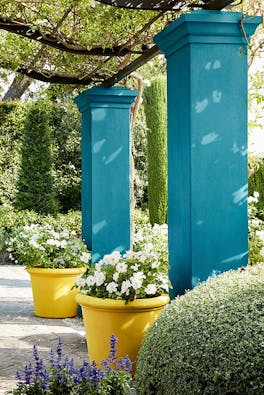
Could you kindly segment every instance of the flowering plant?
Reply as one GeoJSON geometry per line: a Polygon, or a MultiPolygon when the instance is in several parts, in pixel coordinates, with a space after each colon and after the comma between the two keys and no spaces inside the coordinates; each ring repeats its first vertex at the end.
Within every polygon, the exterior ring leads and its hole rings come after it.
{"type": "Polygon", "coordinates": [[[147,244],[144,251],[129,251],[122,256],[117,250],[111,254],[105,255],[102,260],[90,267],[86,273],[77,278],[76,285],[80,287],[81,292],[88,295],[101,298],[122,299],[127,302],[136,299],[155,297],[168,292],[169,285],[168,274],[168,266],[167,262],[162,260],[153,250],[153,246],[150,242],[148,246],[147,244]]]}
{"type": "Polygon", "coordinates": [[[103,369],[99,368],[95,362],[91,362],[83,361],[81,368],[76,368],[73,360],[66,356],[62,357],[62,340],[60,339],[55,353],[51,350],[48,368],[40,357],[38,349],[34,345],[33,352],[34,363],[26,365],[24,371],[16,373],[18,382],[17,388],[8,393],[16,395],[53,395],[57,394],[72,395],[99,395],[116,394],[123,395],[130,394],[131,389],[129,384],[131,380],[130,372],[132,365],[130,359],[127,357],[116,359],[116,348],[117,338],[112,334],[110,341],[110,350],[109,357],[105,360],[101,362],[103,369]]]}
{"type": "Polygon", "coordinates": [[[248,197],[248,215],[249,219],[248,224],[249,230],[248,228],[249,234],[249,263],[254,264],[264,262],[264,221],[257,217],[258,211],[256,204],[258,203],[259,193],[254,191],[253,196],[248,197]]]}
{"type": "Polygon", "coordinates": [[[10,237],[6,242],[10,257],[16,263],[23,264],[28,268],[34,267],[49,268],[69,268],[86,266],[89,262],[90,256],[86,246],[82,240],[75,235],[77,234],[73,231],[64,230],[60,232],[55,231],[53,227],[48,225],[31,224],[33,225],[19,227],[14,229],[10,237]]]}

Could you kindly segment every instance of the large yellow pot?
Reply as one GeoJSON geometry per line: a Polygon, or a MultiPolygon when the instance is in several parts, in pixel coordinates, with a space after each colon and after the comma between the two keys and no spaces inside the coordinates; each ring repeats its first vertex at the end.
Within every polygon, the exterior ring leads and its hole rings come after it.
{"type": "Polygon", "coordinates": [[[132,362],[136,362],[138,352],[140,348],[145,334],[148,329],[159,316],[163,308],[169,301],[169,296],[163,295],[158,297],[142,299],[137,299],[126,304],[124,300],[104,299],[88,296],[78,292],[76,299],[81,306],[82,310],[87,342],[89,358],[90,362],[94,360],[98,363],[102,360],[108,357],[110,347],[109,345],[110,337],[113,333],[118,339],[117,348],[117,357],[124,357],[128,355],[132,362]]]}
{"type": "Polygon", "coordinates": [[[73,289],[72,288],[75,283],[77,275],[85,272],[86,268],[80,268],[54,269],[42,268],[31,268],[26,270],[30,273],[33,295],[35,315],[47,318],[60,318],[73,317],[77,315],[77,303],[75,297],[78,290],[77,288],[73,289]]]}

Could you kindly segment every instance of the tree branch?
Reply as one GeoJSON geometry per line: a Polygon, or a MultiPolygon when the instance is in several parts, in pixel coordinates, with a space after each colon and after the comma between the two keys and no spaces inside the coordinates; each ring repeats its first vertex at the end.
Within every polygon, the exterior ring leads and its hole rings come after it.
{"type": "Polygon", "coordinates": [[[38,29],[33,30],[30,26],[19,21],[15,20],[4,19],[0,17],[0,29],[16,34],[49,46],[65,52],[82,55],[99,56],[124,56],[129,53],[140,54],[143,52],[141,51],[134,51],[130,49],[123,46],[115,46],[110,48],[96,47],[89,49],[83,46],[72,43],[66,41],[62,42],[58,41],[58,38],[49,34],[44,34],[38,29]]]}

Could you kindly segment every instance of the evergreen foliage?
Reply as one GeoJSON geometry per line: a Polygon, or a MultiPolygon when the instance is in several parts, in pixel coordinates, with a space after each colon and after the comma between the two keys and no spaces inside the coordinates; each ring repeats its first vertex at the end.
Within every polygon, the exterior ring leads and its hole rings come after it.
{"type": "Polygon", "coordinates": [[[167,116],[167,103],[166,80],[163,76],[161,76],[154,79],[149,87],[145,87],[143,94],[144,108],[148,130],[147,131],[147,142],[148,196],[148,202],[150,221],[152,223],[162,224],[166,222],[167,218],[167,209],[168,205],[167,196],[167,116]]]}
{"type": "Polygon", "coordinates": [[[19,150],[20,141],[25,118],[25,105],[14,102],[12,103],[1,103],[0,108],[0,204],[7,204],[13,201],[16,190],[16,181],[18,168],[20,159],[19,150]]]}
{"type": "Polygon", "coordinates": [[[49,127],[49,109],[46,102],[39,101],[30,105],[26,119],[25,126],[22,137],[21,152],[21,161],[17,185],[17,193],[15,199],[15,207],[24,210],[32,210],[42,214],[54,213],[58,210],[58,205],[54,188],[54,181],[52,173],[52,144],[51,131],[49,127]]]}
{"type": "Polygon", "coordinates": [[[149,331],[139,354],[135,379],[137,395],[228,395],[259,395],[264,393],[264,381],[263,318],[264,298],[263,288],[264,272],[263,263],[242,270],[230,271],[211,279],[195,288],[183,296],[177,298],[166,307],[156,322],[149,331]]]}
{"type": "Polygon", "coordinates": [[[258,214],[261,219],[264,219],[264,159],[261,159],[256,170],[254,172],[249,178],[248,184],[249,192],[249,196],[253,196],[254,191],[259,192],[259,199],[257,204],[258,214]]]}

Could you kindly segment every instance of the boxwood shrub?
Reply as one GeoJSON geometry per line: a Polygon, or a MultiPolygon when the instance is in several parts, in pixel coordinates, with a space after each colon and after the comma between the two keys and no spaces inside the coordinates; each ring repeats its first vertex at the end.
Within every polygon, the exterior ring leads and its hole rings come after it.
{"type": "Polygon", "coordinates": [[[137,395],[183,395],[244,394],[264,394],[264,264],[236,271],[230,271],[211,279],[173,301],[164,310],[160,317],[149,331],[139,355],[135,379],[137,395]]]}

